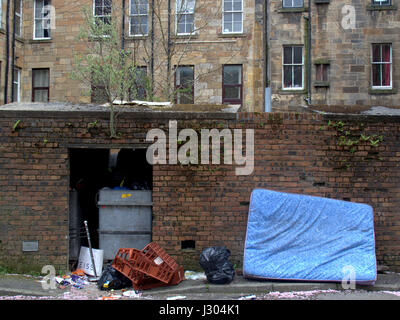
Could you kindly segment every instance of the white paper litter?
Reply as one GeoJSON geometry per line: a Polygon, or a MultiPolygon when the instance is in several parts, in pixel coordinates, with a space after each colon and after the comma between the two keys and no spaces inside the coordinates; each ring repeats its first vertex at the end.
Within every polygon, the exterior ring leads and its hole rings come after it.
{"type": "Polygon", "coordinates": [[[189,271],[185,271],[185,278],[188,280],[206,280],[207,278],[205,274],[206,273],[191,271],[187,270],[189,271]]]}

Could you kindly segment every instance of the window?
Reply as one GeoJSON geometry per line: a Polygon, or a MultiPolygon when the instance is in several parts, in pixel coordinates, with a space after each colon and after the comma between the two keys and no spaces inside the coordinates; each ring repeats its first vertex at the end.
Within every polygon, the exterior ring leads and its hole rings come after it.
{"type": "Polygon", "coordinates": [[[298,8],[303,7],[303,0],[283,0],[283,8],[298,8]]]}
{"type": "Polygon", "coordinates": [[[242,104],[242,65],[224,65],[223,70],[223,88],[222,99],[224,104],[242,104]]]}
{"type": "Polygon", "coordinates": [[[388,5],[392,5],[392,1],[390,0],[372,0],[372,5],[381,5],[383,6],[388,5]]]}
{"type": "Polygon", "coordinates": [[[21,37],[22,37],[22,0],[17,0],[16,2],[15,15],[14,20],[15,18],[15,32],[16,36],[21,37]]]}
{"type": "Polygon", "coordinates": [[[329,64],[316,64],[316,81],[319,82],[328,82],[328,76],[329,64]]]}
{"type": "Polygon", "coordinates": [[[13,95],[12,100],[14,102],[20,102],[20,97],[21,79],[21,69],[17,68],[14,69],[13,89],[13,95]]]}
{"type": "Polygon", "coordinates": [[[372,44],[372,88],[387,88],[392,89],[392,44],[372,44]]]}
{"type": "Polygon", "coordinates": [[[48,102],[49,100],[49,76],[50,72],[49,69],[33,69],[32,72],[32,102],[48,102]]]}
{"type": "Polygon", "coordinates": [[[283,50],[283,89],[303,89],[303,46],[285,46],[283,50]]]}
{"type": "Polygon", "coordinates": [[[176,98],[176,104],[194,104],[194,66],[180,66],[176,68],[175,80],[176,98]]]}
{"type": "Polygon", "coordinates": [[[243,33],[243,4],[242,0],[224,0],[223,5],[223,33],[243,33]]]}
{"type": "Polygon", "coordinates": [[[35,15],[34,20],[34,39],[49,39],[50,37],[50,11],[48,7],[50,5],[50,1],[42,0],[35,0],[34,5],[34,11],[35,15]]]}
{"type": "Polygon", "coordinates": [[[142,36],[148,34],[148,13],[149,9],[148,0],[130,0],[130,36],[142,36]]]}
{"type": "Polygon", "coordinates": [[[96,19],[96,21],[101,21],[105,24],[111,24],[112,3],[112,0],[94,0],[94,16],[96,19]]]}
{"type": "Polygon", "coordinates": [[[133,90],[130,90],[129,95],[129,100],[146,100],[147,96],[147,89],[146,91],[147,83],[147,69],[146,65],[141,67],[137,67],[136,66],[134,74],[135,72],[134,78],[135,76],[134,86],[133,90]]]}
{"type": "Polygon", "coordinates": [[[177,34],[190,34],[194,32],[194,18],[195,4],[195,0],[177,0],[176,3],[177,8],[176,9],[176,15],[177,27],[176,25],[177,34]]]}

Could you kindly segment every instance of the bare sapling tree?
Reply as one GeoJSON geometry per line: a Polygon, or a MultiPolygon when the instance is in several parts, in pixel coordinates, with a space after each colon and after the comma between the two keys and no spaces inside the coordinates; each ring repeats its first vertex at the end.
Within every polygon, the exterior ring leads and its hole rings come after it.
{"type": "Polygon", "coordinates": [[[78,40],[86,44],[86,50],[81,54],[75,56],[75,63],[72,74],[73,78],[79,80],[85,84],[94,100],[107,102],[110,109],[110,119],[109,126],[111,138],[117,138],[117,119],[118,113],[115,106],[116,100],[121,100],[134,99],[137,92],[137,78],[136,65],[134,61],[132,51],[122,49],[117,22],[112,17],[113,8],[111,6],[103,8],[102,14],[93,14],[92,10],[84,7],[83,12],[85,19],[85,24],[81,29],[78,38],[78,40]]]}

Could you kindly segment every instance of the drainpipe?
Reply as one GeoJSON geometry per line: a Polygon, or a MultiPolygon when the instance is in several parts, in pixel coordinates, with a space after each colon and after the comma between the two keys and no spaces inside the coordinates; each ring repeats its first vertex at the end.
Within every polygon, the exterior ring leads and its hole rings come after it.
{"type": "Polygon", "coordinates": [[[264,97],[265,101],[264,111],[267,112],[271,112],[271,90],[269,80],[269,36],[268,29],[269,31],[268,24],[268,7],[267,7],[269,2],[265,1],[263,2],[264,12],[264,32],[263,36],[264,40],[263,42],[264,46],[264,70],[265,88],[264,97]]]}
{"type": "Polygon", "coordinates": [[[8,87],[9,69],[9,36],[10,30],[9,21],[10,5],[10,1],[12,0],[7,0],[6,19],[6,59],[5,74],[5,78],[4,97],[4,104],[8,104],[8,87]]]}
{"type": "Polygon", "coordinates": [[[122,17],[121,40],[121,46],[123,52],[125,49],[125,5],[126,1],[124,0],[122,0],[122,17]]]}
{"type": "Polygon", "coordinates": [[[151,81],[151,99],[153,102],[154,92],[154,22],[155,18],[154,5],[154,0],[152,0],[151,4],[152,8],[151,13],[151,61],[150,65],[151,81]]]}
{"type": "Polygon", "coordinates": [[[13,25],[12,44],[12,49],[11,68],[11,84],[12,82],[11,91],[11,98],[13,103],[14,101],[14,94],[15,96],[14,87],[14,80],[15,74],[14,76],[15,62],[15,44],[16,24],[15,20],[16,8],[16,1],[18,0],[14,0],[13,3],[13,25]]]}
{"type": "MultiPolygon", "coordinates": [[[[171,76],[170,75],[171,65],[170,57],[171,47],[171,27],[170,29],[171,21],[171,0],[168,0],[168,37],[167,42],[168,40],[167,47],[167,77],[171,76]]],[[[167,92],[168,94],[168,98],[171,98],[169,97],[170,93],[169,91],[170,85],[170,80],[168,77],[167,82],[168,80],[167,88],[168,88],[167,92]]]]}
{"type": "Polygon", "coordinates": [[[312,48],[311,43],[312,43],[311,28],[311,0],[308,0],[308,16],[304,18],[308,19],[307,20],[307,97],[305,100],[309,106],[311,103],[311,69],[312,71],[311,64],[311,52],[312,48]]]}

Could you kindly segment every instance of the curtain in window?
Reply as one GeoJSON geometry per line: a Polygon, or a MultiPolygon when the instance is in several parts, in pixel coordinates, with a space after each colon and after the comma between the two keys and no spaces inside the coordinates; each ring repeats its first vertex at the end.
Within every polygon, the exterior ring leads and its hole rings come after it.
{"type": "Polygon", "coordinates": [[[49,88],[49,70],[47,69],[41,69],[43,70],[38,69],[33,71],[33,82],[34,96],[33,98],[34,102],[47,102],[49,98],[48,96],[49,88]]]}
{"type": "Polygon", "coordinates": [[[381,85],[386,86],[390,86],[391,80],[391,63],[390,65],[391,59],[391,46],[389,45],[384,45],[383,50],[383,54],[385,65],[384,63],[383,70],[383,79],[384,83],[381,85]]]}

